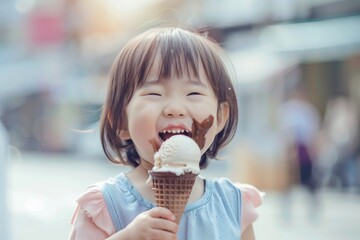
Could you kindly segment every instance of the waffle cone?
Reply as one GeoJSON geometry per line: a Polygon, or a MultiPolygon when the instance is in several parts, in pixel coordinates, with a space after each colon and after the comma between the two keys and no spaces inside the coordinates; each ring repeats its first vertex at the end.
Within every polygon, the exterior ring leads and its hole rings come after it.
{"type": "Polygon", "coordinates": [[[158,207],[164,207],[170,209],[176,217],[176,222],[179,224],[187,203],[193,187],[197,174],[190,173],[186,173],[178,176],[171,172],[164,172],[148,171],[152,178],[154,196],[155,198],[155,202],[158,207]]]}

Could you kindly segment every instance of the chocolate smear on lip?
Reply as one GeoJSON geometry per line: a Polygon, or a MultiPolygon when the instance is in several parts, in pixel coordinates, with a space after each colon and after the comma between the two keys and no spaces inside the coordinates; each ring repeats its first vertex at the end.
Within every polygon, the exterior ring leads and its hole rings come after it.
{"type": "Polygon", "coordinates": [[[201,149],[204,147],[206,138],[205,137],[206,134],[212,125],[214,120],[214,119],[213,115],[209,115],[206,119],[204,119],[201,123],[193,119],[192,132],[192,136],[193,140],[197,143],[200,149],[201,149]]]}

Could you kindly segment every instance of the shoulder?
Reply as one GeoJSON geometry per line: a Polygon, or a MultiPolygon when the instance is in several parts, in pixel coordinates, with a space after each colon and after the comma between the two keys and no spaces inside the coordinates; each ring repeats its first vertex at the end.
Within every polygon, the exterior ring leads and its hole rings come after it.
{"type": "Polygon", "coordinates": [[[131,186],[125,174],[124,173],[120,173],[119,175],[112,177],[109,178],[103,181],[95,183],[89,187],[88,188],[87,192],[91,192],[95,191],[100,192],[100,193],[105,200],[106,201],[107,201],[109,197],[110,199],[112,194],[117,193],[123,193],[121,194],[128,192],[131,187],[131,186]]]}
{"type": "Polygon", "coordinates": [[[222,202],[229,202],[233,207],[237,207],[236,211],[240,214],[241,224],[241,230],[242,232],[255,221],[259,217],[258,212],[256,208],[260,206],[263,202],[264,193],[258,190],[255,186],[248,184],[235,183],[230,180],[226,178],[218,178],[220,179],[210,180],[210,182],[214,188],[213,192],[221,197],[222,202]]]}
{"type": "Polygon", "coordinates": [[[217,178],[219,179],[208,180],[208,183],[211,183],[213,189],[214,188],[214,193],[219,193],[221,194],[228,195],[232,193],[235,194],[240,194],[241,196],[242,201],[244,201],[244,204],[249,203],[250,203],[255,207],[257,207],[261,205],[265,194],[257,189],[255,186],[248,184],[235,183],[230,180],[231,179],[225,178],[217,178]]]}
{"type": "Polygon", "coordinates": [[[107,180],[95,183],[95,184],[88,186],[84,193],[77,198],[76,200],[80,206],[92,208],[96,206],[102,208],[102,209],[106,208],[106,199],[108,192],[115,188],[125,190],[126,186],[127,188],[127,183],[125,175],[122,173],[117,176],[109,178],[107,180]]]}
{"type": "Polygon", "coordinates": [[[105,198],[108,190],[109,189],[123,185],[125,181],[123,175],[125,174],[120,174],[119,176],[113,177],[101,182],[96,183],[90,186],[78,197],[76,199],[78,206],[73,216],[71,221],[75,226],[79,224],[79,219],[88,219],[92,222],[99,228],[108,233],[114,232],[114,229],[109,211],[105,198]]]}
{"type": "Polygon", "coordinates": [[[244,202],[250,203],[255,207],[257,207],[261,205],[263,201],[263,197],[265,196],[265,193],[258,190],[255,186],[248,184],[234,183],[235,186],[240,190],[242,194],[242,198],[244,202]]]}
{"type": "Polygon", "coordinates": [[[215,191],[219,191],[221,192],[226,191],[230,191],[239,190],[235,184],[229,179],[228,178],[220,177],[222,178],[217,178],[209,180],[207,180],[207,184],[208,183],[213,187],[215,191]]]}
{"type": "Polygon", "coordinates": [[[114,232],[114,228],[101,190],[101,187],[97,185],[93,185],[88,187],[84,193],[79,196],[76,200],[78,206],[73,215],[71,222],[76,232],[83,232],[85,228],[87,231],[91,231],[95,228],[105,232],[109,235],[114,232]]]}
{"type": "Polygon", "coordinates": [[[231,219],[231,221],[237,222],[240,224],[241,217],[240,212],[241,214],[241,192],[229,179],[225,178],[215,178],[217,179],[206,180],[206,191],[209,193],[210,197],[209,199],[210,205],[214,206],[217,211],[221,211],[226,217],[231,219]]]}
{"type": "Polygon", "coordinates": [[[265,195],[265,193],[260,191],[255,187],[253,185],[236,183],[235,182],[235,186],[241,191],[242,195],[241,217],[241,232],[242,232],[254,222],[255,222],[259,215],[258,210],[257,212],[257,207],[261,206],[263,202],[263,198],[265,195]]]}

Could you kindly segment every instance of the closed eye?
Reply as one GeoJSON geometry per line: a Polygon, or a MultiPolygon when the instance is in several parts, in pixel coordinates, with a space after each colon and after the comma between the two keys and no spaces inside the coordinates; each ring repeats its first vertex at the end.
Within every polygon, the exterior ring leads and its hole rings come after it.
{"type": "Polygon", "coordinates": [[[145,95],[157,96],[161,96],[161,94],[157,93],[149,93],[145,95]]]}
{"type": "Polygon", "coordinates": [[[188,94],[188,96],[195,95],[201,95],[201,93],[197,92],[192,92],[188,94]]]}

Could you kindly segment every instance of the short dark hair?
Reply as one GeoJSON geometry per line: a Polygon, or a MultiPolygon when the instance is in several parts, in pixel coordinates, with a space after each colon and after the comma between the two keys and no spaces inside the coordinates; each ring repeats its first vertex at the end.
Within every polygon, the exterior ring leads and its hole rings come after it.
{"type": "Polygon", "coordinates": [[[217,134],[213,142],[204,154],[199,166],[206,166],[207,157],[215,158],[219,149],[227,144],[234,136],[237,127],[238,117],[238,111],[237,102],[234,89],[231,80],[228,67],[225,63],[223,51],[220,46],[207,36],[183,28],[175,27],[160,27],[148,30],[129,41],[120,52],[114,62],[110,74],[110,83],[108,89],[107,98],[104,104],[102,111],[100,130],[101,140],[104,151],[109,160],[115,163],[126,164],[136,167],[139,163],[140,159],[133,142],[130,140],[122,140],[120,137],[120,132],[127,124],[126,108],[134,92],[138,86],[143,84],[154,62],[155,57],[159,55],[160,59],[159,79],[164,79],[174,76],[181,77],[185,74],[197,77],[199,73],[199,66],[202,65],[206,73],[215,94],[218,100],[218,104],[225,102],[229,105],[229,118],[223,130],[217,134]]]}

